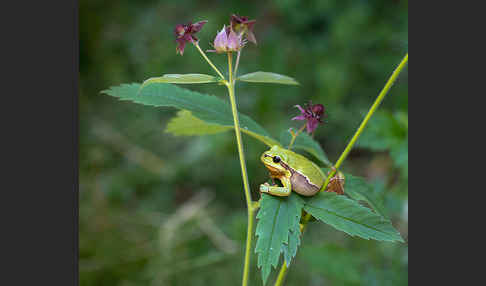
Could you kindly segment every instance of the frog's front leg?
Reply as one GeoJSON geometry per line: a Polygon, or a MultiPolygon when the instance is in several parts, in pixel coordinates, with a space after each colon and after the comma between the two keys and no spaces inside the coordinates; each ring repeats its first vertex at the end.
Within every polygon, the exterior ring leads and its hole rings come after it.
{"type": "Polygon", "coordinates": [[[278,179],[282,182],[283,187],[275,186],[271,186],[267,183],[263,184],[260,185],[260,192],[265,193],[276,196],[289,196],[291,192],[291,184],[290,180],[286,177],[282,177],[278,179]]]}

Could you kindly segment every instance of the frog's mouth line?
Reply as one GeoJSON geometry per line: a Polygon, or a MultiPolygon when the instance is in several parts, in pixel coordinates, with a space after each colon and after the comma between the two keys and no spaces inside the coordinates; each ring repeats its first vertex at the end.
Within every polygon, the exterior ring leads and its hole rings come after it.
{"type": "Polygon", "coordinates": [[[269,170],[272,175],[277,176],[282,175],[285,173],[280,170],[271,166],[267,165],[264,166],[269,170]]]}

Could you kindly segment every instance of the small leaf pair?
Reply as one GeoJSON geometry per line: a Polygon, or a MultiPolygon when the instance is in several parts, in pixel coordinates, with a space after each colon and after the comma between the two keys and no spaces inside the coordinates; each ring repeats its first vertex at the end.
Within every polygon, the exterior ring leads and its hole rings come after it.
{"type": "MultiPolygon", "coordinates": [[[[221,81],[217,77],[209,75],[203,74],[199,74],[196,73],[192,74],[166,74],[160,77],[155,77],[145,80],[140,88],[140,90],[151,84],[158,83],[190,84],[216,83],[221,81]]],[[[262,72],[261,71],[239,76],[237,80],[248,82],[263,83],[270,83],[290,85],[296,85],[300,84],[297,81],[290,77],[274,73],[266,72],[262,72]]]]}

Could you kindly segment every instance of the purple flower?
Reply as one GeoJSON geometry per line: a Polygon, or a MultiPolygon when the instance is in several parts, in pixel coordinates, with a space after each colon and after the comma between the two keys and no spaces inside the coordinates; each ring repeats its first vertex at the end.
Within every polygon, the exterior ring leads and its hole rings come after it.
{"type": "Polygon", "coordinates": [[[253,27],[256,22],[256,20],[249,20],[248,17],[244,16],[240,16],[235,14],[233,14],[230,19],[231,26],[232,30],[241,35],[243,34],[245,35],[247,40],[255,44],[257,44],[256,39],[253,33],[253,27]]]}
{"type": "Polygon", "coordinates": [[[192,24],[193,23],[184,24],[180,24],[176,25],[174,31],[176,38],[177,45],[176,49],[176,53],[183,55],[185,46],[187,42],[196,43],[198,42],[198,39],[193,35],[196,33],[200,31],[205,23],[209,22],[205,20],[192,24]]]}
{"type": "Polygon", "coordinates": [[[213,45],[216,50],[208,50],[208,52],[215,52],[220,53],[238,51],[243,47],[245,43],[242,39],[242,35],[238,35],[229,27],[224,26],[222,30],[218,33],[214,41],[213,45]]]}
{"type": "Polygon", "coordinates": [[[319,123],[323,123],[321,119],[324,115],[325,107],[321,104],[317,104],[313,105],[310,101],[308,105],[307,103],[304,110],[300,105],[294,105],[301,111],[301,115],[295,117],[291,119],[294,120],[305,120],[307,121],[306,126],[307,131],[309,134],[314,132],[314,131],[317,127],[319,123]]]}

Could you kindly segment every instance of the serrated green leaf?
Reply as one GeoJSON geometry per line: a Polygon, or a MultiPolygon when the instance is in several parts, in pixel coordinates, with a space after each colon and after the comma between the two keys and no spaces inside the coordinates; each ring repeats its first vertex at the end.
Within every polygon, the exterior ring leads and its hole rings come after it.
{"type": "Polygon", "coordinates": [[[378,198],[371,185],[367,183],[364,178],[354,176],[350,174],[344,174],[345,178],[345,194],[349,195],[352,198],[359,201],[364,201],[370,205],[377,213],[386,218],[388,218],[386,211],[382,203],[382,200],[378,198]]]}
{"type": "Polygon", "coordinates": [[[141,89],[151,84],[158,83],[164,83],[185,84],[191,84],[210,83],[217,82],[220,80],[214,76],[203,74],[166,74],[160,77],[153,77],[145,80],[140,88],[141,89]]]}
{"type": "Polygon", "coordinates": [[[299,83],[294,79],[288,76],[282,75],[275,73],[258,71],[256,72],[255,72],[243,75],[237,78],[237,80],[248,82],[263,83],[271,83],[291,85],[299,85],[299,83]]]}
{"type": "Polygon", "coordinates": [[[298,247],[300,246],[301,242],[300,237],[301,235],[300,226],[298,222],[291,230],[290,228],[288,242],[287,244],[282,244],[282,250],[287,267],[291,265],[290,264],[293,258],[296,255],[298,247]]]}
{"type": "Polygon", "coordinates": [[[338,195],[334,193],[322,192],[317,195],[307,200],[303,209],[320,220],[352,236],[358,236],[367,239],[372,239],[382,241],[397,241],[404,242],[398,231],[394,228],[389,220],[361,205],[357,202],[342,195],[338,195]]]}
{"type": "MultiPolygon", "coordinates": [[[[194,135],[198,135],[215,134],[228,131],[230,130],[234,130],[234,125],[228,126],[229,125],[211,124],[201,120],[193,115],[190,111],[186,110],[182,110],[177,113],[177,115],[170,120],[166,128],[166,132],[173,134],[177,136],[182,135],[187,136],[194,135]]],[[[241,132],[255,138],[260,141],[269,146],[277,145],[280,144],[273,139],[242,128],[240,128],[241,132]]]]}
{"type": "MultiPolygon", "coordinates": [[[[298,226],[303,205],[303,199],[298,195],[293,193],[288,197],[279,197],[263,194],[260,201],[260,208],[257,216],[258,222],[255,234],[258,238],[255,249],[255,251],[258,255],[258,266],[261,270],[263,282],[265,285],[273,265],[274,269],[277,266],[283,244],[289,244],[289,234],[290,230],[294,230],[298,226]]],[[[290,258],[293,257],[294,253],[290,258]]]]}
{"type": "MultiPolygon", "coordinates": [[[[320,144],[311,137],[306,133],[300,133],[297,137],[293,145],[292,149],[299,149],[308,152],[314,156],[323,163],[328,166],[332,165],[323,149],[321,148],[320,144]]],[[[281,133],[280,138],[281,145],[285,147],[288,147],[292,137],[289,131],[286,130],[281,133]]]]}
{"type": "MultiPolygon", "coordinates": [[[[140,90],[141,85],[137,83],[134,83],[111,87],[107,90],[101,92],[118,98],[121,100],[126,100],[145,105],[158,107],[162,106],[171,107],[188,110],[197,118],[207,123],[225,126],[233,126],[233,118],[231,109],[228,103],[216,97],[185,89],[171,84],[159,83],[151,84],[140,90]]],[[[272,145],[279,145],[278,141],[274,140],[261,126],[249,117],[239,112],[240,128],[252,132],[264,137],[267,142],[271,142],[272,145]]]]}
{"type": "Polygon", "coordinates": [[[300,225],[300,221],[301,211],[304,205],[304,200],[298,195],[294,194],[289,197],[289,200],[293,200],[290,203],[294,205],[295,207],[294,211],[296,212],[296,216],[293,218],[296,219],[292,222],[293,226],[290,229],[289,234],[288,243],[282,244],[282,250],[286,264],[289,266],[293,258],[297,254],[297,250],[301,243],[300,236],[301,236],[300,225]]]}

